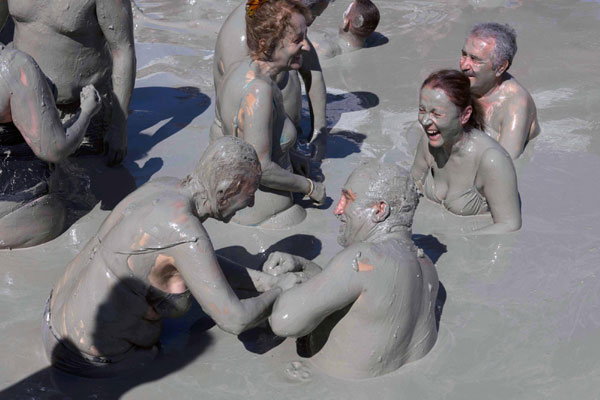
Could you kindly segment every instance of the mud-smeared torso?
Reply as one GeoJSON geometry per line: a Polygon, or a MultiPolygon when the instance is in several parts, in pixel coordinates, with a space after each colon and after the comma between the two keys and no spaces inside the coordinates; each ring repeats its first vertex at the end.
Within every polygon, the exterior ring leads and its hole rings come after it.
{"type": "Polygon", "coordinates": [[[96,15],[96,0],[82,0],[78,1],[54,0],[41,2],[33,0],[8,0],[11,15],[15,21],[14,47],[32,56],[37,62],[42,70],[58,88],[58,104],[72,103],[78,101],[81,88],[88,84],[93,84],[100,90],[110,82],[111,58],[96,15]]]}

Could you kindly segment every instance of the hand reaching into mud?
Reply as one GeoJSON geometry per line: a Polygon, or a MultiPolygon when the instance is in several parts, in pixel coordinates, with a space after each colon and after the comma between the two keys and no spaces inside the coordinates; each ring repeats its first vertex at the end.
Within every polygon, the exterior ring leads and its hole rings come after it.
{"type": "Polygon", "coordinates": [[[317,182],[313,181],[313,183],[314,187],[312,192],[309,196],[310,199],[318,206],[325,204],[326,198],[326,190],[324,184],[321,182],[317,182]]]}
{"type": "Polygon", "coordinates": [[[81,111],[91,116],[93,116],[100,110],[101,106],[101,101],[100,96],[98,92],[94,86],[90,84],[82,88],[80,95],[80,105],[81,111]]]}
{"type": "Polygon", "coordinates": [[[294,256],[290,254],[276,251],[270,254],[267,260],[263,265],[262,270],[266,273],[273,276],[278,276],[287,273],[292,272],[296,272],[301,270],[301,264],[297,262],[294,256]]]}

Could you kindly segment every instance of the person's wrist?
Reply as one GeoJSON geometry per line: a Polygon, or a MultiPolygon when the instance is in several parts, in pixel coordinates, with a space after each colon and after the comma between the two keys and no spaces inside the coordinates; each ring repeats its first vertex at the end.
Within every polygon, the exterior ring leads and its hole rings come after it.
{"type": "Polygon", "coordinates": [[[312,193],[313,195],[315,184],[314,186],[314,182],[309,178],[306,178],[308,182],[309,186],[308,192],[306,194],[307,197],[311,197],[312,193]]]}

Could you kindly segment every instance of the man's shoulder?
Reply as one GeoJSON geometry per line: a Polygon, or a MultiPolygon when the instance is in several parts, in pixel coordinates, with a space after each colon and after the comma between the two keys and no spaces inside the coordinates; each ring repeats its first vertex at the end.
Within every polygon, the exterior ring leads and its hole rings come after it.
{"type": "Polygon", "coordinates": [[[502,82],[501,87],[501,94],[511,101],[523,101],[528,102],[533,100],[528,90],[523,86],[518,81],[513,75],[509,75],[507,79],[502,82]]]}

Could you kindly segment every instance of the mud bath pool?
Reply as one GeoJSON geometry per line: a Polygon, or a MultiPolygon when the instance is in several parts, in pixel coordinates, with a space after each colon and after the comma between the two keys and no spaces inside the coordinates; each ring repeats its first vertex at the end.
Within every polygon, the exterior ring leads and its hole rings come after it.
{"type": "MultiPolygon", "coordinates": [[[[0,351],[4,354],[0,368],[0,398],[152,399],[233,398],[358,399],[533,399],[598,398],[600,379],[600,216],[597,206],[600,188],[595,172],[600,170],[600,121],[596,109],[600,99],[600,79],[596,73],[600,56],[600,3],[596,1],[544,0],[472,0],[422,1],[378,0],[382,18],[378,31],[390,40],[386,44],[322,62],[328,90],[328,124],[333,128],[327,158],[322,165],[330,200],[324,209],[309,208],[307,220],[291,230],[264,231],[210,221],[206,225],[215,247],[225,254],[245,255],[251,265],[260,266],[265,252],[280,249],[303,254],[323,264],[340,250],[335,239],[339,227],[331,208],[349,171],[364,157],[381,157],[409,167],[417,139],[403,134],[416,119],[418,85],[433,69],[456,66],[467,29],[478,21],[508,22],[517,30],[519,50],[510,71],[532,93],[537,105],[542,132],[517,163],[524,225],[519,232],[505,236],[465,237],[455,233],[485,223],[485,217],[453,217],[424,199],[415,216],[414,234],[436,263],[446,294],[437,344],[426,357],[386,376],[366,381],[341,381],[312,370],[309,379],[292,381],[284,372],[290,362],[298,360],[293,339],[279,340],[260,327],[237,337],[222,332],[195,307],[185,318],[165,321],[163,353],[151,369],[123,378],[101,381],[80,379],[53,372],[46,361],[40,338],[41,313],[50,290],[70,259],[80,250],[108,213],[110,202],[102,202],[55,241],[31,249],[0,252],[0,351]]],[[[114,178],[141,184],[155,176],[183,176],[191,171],[206,144],[214,112],[211,60],[218,27],[238,2],[215,0],[137,1],[136,23],[137,77],[129,122],[129,154],[114,178]]],[[[339,0],[327,9],[311,29],[326,30],[335,27],[348,2],[339,0]]]]}

